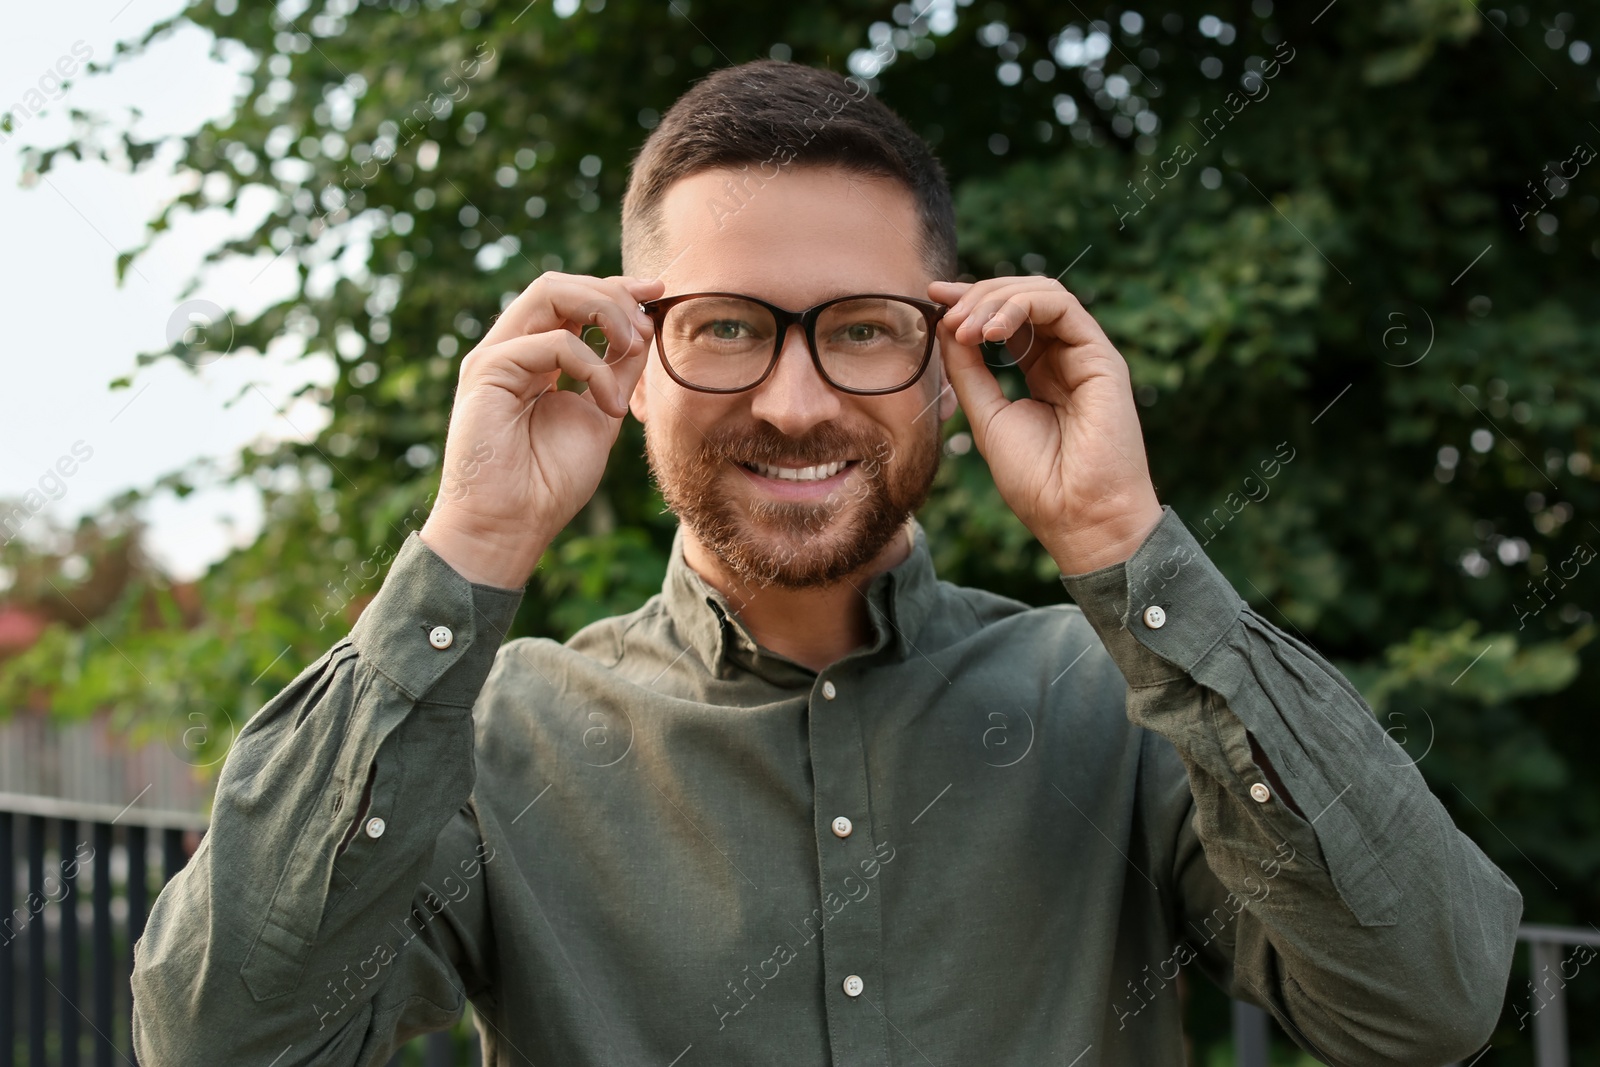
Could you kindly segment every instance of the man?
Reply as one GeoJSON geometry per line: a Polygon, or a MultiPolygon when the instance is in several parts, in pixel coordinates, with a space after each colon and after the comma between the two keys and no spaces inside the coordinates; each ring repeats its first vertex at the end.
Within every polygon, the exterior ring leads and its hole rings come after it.
{"type": "Polygon", "coordinates": [[[956,284],[953,211],[941,169],[920,140],[858,84],[796,64],[761,62],[715,72],[673,106],[639,152],[623,210],[625,275],[604,279],[545,273],[512,302],[461,366],[439,501],[351,632],[253,717],[227,758],[206,843],[158,900],[135,958],[135,1044],[145,1064],[378,1065],[409,1035],[449,1026],[474,1002],[488,1064],[1152,1064],[1182,1060],[1178,970],[1193,960],[1234,996],[1265,1006],[1301,1045],[1331,1064],[1436,1064],[1474,1052],[1497,1020],[1522,904],[1516,888],[1456,828],[1350,684],[1308,645],[1275,629],[1241,601],[1152,487],[1124,360],[1062,285],[1036,276],[956,284]],[[568,642],[501,640],[542,553],[594,493],[622,418],[644,422],[650,466],[680,524],[662,593],[632,614],[591,625],[568,642]],[[1051,554],[1076,605],[1038,609],[936,580],[917,512],[958,399],[1004,499],[1051,554]],[[1007,341],[1031,396],[1008,401],[983,361],[980,341],[1007,341]],[[594,324],[610,339],[603,361],[579,337],[594,324]],[[562,371],[588,390],[556,390],[562,371]]]}

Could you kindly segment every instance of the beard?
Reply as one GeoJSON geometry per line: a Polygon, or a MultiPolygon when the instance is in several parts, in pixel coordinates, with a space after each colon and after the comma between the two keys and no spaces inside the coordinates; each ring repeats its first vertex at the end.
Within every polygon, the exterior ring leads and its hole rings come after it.
{"type": "Polygon", "coordinates": [[[727,569],[745,585],[796,589],[833,584],[860,570],[877,556],[927,499],[941,457],[939,425],[930,419],[930,432],[905,455],[898,455],[888,438],[865,430],[852,432],[834,423],[822,423],[800,438],[791,438],[764,422],[748,427],[729,427],[696,436],[691,446],[674,451],[658,442],[646,423],[646,461],[669,509],[727,569]],[[759,499],[737,502],[724,486],[731,463],[823,464],[843,455],[857,460],[843,485],[818,502],[759,499]]]}

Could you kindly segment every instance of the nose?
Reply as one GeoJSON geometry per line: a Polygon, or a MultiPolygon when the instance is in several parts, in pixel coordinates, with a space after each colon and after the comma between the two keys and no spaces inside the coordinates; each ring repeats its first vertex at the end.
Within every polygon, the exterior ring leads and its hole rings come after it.
{"type": "Polygon", "coordinates": [[[798,438],[814,426],[838,417],[841,411],[841,395],[821,377],[811,358],[802,327],[796,324],[789,327],[776,365],[769,376],[752,393],[752,414],[789,436],[798,438]]]}

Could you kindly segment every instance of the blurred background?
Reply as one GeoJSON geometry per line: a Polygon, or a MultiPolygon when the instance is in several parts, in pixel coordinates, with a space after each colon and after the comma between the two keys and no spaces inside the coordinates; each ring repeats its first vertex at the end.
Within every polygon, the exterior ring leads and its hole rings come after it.
{"type": "MultiPolygon", "coordinates": [[[[680,92],[714,68],[771,55],[864,77],[940,154],[956,191],[964,279],[1027,273],[1058,277],[1086,303],[1130,363],[1157,487],[1254,609],[1339,663],[1465,830],[1522,888],[1529,927],[1486,1064],[1600,1063],[1600,928],[1600,794],[1595,707],[1600,488],[1593,458],[1600,357],[1600,6],[1591,2],[1178,0],[1153,6],[946,0],[757,7],[718,0],[289,0],[277,5],[100,0],[13,8],[0,47],[0,200],[6,328],[0,382],[0,758],[0,918],[0,1063],[106,1062],[126,1040],[126,951],[158,886],[194,849],[216,772],[243,721],[348,629],[431,504],[459,360],[513,296],[544,271],[619,272],[618,209],[631,154],[680,92]]],[[[645,471],[640,426],[628,420],[599,493],[551,549],[525,596],[515,632],[563,638],[658,591],[674,525],[645,471]]],[[[1064,599],[1052,562],[1004,506],[958,415],[923,523],[941,576],[1037,604],[1064,599]]],[[[1258,1052],[1236,1045],[1227,999],[1197,976],[1186,984],[1193,1063],[1221,1065],[1258,1052]]],[[[414,1063],[468,1061],[466,1034],[407,1053],[414,1063]]],[[[1276,1034],[1271,1062],[1310,1063],[1276,1034]]]]}

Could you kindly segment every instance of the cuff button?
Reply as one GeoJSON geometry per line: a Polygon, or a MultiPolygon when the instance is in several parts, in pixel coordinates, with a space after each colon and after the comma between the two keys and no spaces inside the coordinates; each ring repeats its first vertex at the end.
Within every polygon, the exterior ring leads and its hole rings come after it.
{"type": "Polygon", "coordinates": [[[451,647],[453,643],[453,632],[449,627],[441,625],[433,628],[429,634],[429,642],[435,649],[445,650],[451,647]]]}
{"type": "Polygon", "coordinates": [[[1166,613],[1160,605],[1149,605],[1143,613],[1143,620],[1148,629],[1158,629],[1165,625],[1166,619],[1166,613]]]}

